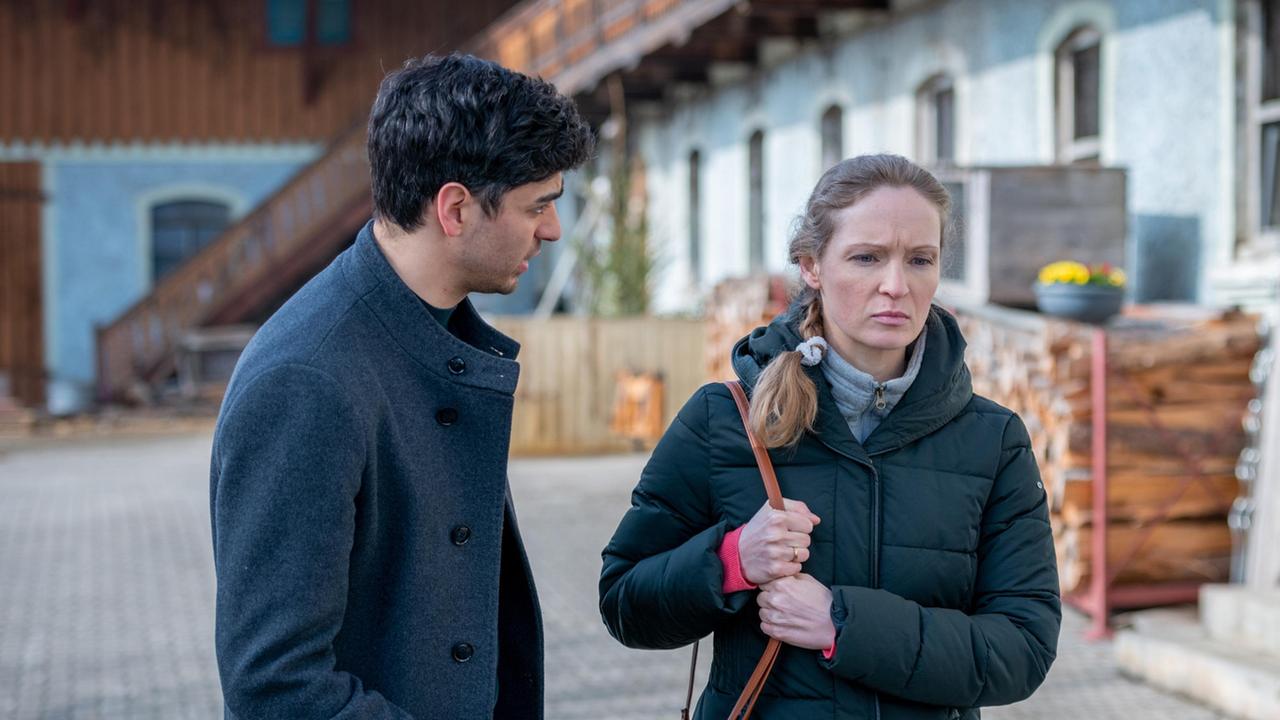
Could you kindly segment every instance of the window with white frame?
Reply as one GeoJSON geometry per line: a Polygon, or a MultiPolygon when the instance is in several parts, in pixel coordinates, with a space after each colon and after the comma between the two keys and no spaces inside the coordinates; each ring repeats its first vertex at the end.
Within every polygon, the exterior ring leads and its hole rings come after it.
{"type": "Polygon", "coordinates": [[[230,223],[232,208],[225,202],[203,199],[183,199],[164,202],[151,207],[152,280],[157,282],[184,263],[225,230],[230,223]]]}
{"type": "Polygon", "coordinates": [[[820,128],[821,138],[821,172],[825,171],[841,161],[844,157],[843,130],[843,112],[841,106],[833,105],[825,110],[821,118],[820,128]]]}
{"type": "Polygon", "coordinates": [[[952,165],[955,161],[955,93],[952,79],[944,74],[934,76],[921,85],[917,93],[917,158],[922,165],[935,167],[952,165]]]}
{"type": "Polygon", "coordinates": [[[688,249],[690,268],[690,275],[694,283],[700,282],[701,275],[701,155],[699,150],[695,149],[689,153],[688,164],[688,171],[689,183],[688,189],[689,207],[688,230],[688,249]]]}
{"type": "Polygon", "coordinates": [[[967,189],[962,177],[948,178],[943,177],[942,181],[950,196],[951,208],[948,220],[948,231],[942,251],[940,273],[941,279],[963,283],[967,280],[965,218],[967,189]]]}
{"type": "Polygon", "coordinates": [[[1245,71],[1243,75],[1246,120],[1245,143],[1247,210],[1246,244],[1255,253],[1280,253],[1280,0],[1248,0],[1244,5],[1243,19],[1245,24],[1245,71]]]}
{"type": "Polygon", "coordinates": [[[1055,95],[1057,160],[1063,163],[1098,162],[1100,155],[1101,99],[1101,33],[1091,26],[1084,26],[1072,31],[1058,47],[1055,56],[1055,95]]]}
{"type": "Polygon", "coordinates": [[[748,145],[749,177],[748,202],[748,264],[750,272],[755,273],[764,271],[764,180],[765,176],[764,163],[764,131],[757,130],[751,134],[748,145]]]}

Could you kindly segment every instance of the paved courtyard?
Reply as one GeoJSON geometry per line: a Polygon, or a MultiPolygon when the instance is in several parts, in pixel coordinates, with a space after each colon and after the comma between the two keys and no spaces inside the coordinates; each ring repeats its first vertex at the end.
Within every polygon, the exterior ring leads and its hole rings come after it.
{"type": "MultiPolygon", "coordinates": [[[[0,455],[0,717],[9,720],[91,718],[141,720],[222,717],[212,643],[213,579],[207,510],[208,434],[188,436],[51,445],[0,455]]],[[[511,477],[523,531],[533,562],[546,621],[548,720],[594,719],[674,720],[678,713],[688,652],[643,652],[624,649],[608,638],[595,609],[599,553],[628,503],[628,494],[645,459],[639,455],[596,458],[520,460],[512,464],[511,477]]],[[[1057,662],[1037,696],[1019,705],[984,710],[984,717],[999,720],[1087,718],[1091,720],[1206,720],[1222,717],[1202,707],[1119,676],[1107,644],[1083,642],[1084,619],[1068,613],[1057,662]]]]}

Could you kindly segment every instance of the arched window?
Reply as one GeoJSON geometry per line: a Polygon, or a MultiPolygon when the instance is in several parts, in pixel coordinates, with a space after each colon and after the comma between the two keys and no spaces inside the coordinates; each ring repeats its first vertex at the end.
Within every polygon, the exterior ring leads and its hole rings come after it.
{"type": "Polygon", "coordinates": [[[1091,26],[1083,26],[1075,30],[1059,45],[1055,54],[1056,141],[1058,161],[1064,163],[1097,162],[1100,154],[1100,118],[1101,34],[1091,26]]]}
{"type": "Polygon", "coordinates": [[[839,162],[844,158],[843,129],[843,112],[841,107],[837,105],[831,105],[823,114],[821,118],[821,170],[824,172],[839,162]]]}
{"type": "Polygon", "coordinates": [[[203,199],[182,199],[163,202],[152,206],[151,214],[152,280],[156,282],[178,267],[225,230],[230,223],[231,207],[225,202],[203,199]]]}
{"type": "Polygon", "coordinates": [[[764,271],[764,180],[765,176],[764,161],[764,134],[762,130],[757,130],[751,134],[749,141],[749,183],[748,208],[749,270],[753,273],[764,271]]]}
{"type": "Polygon", "coordinates": [[[955,164],[955,99],[954,84],[949,76],[941,74],[934,76],[921,85],[917,93],[917,158],[925,166],[943,166],[955,164]]]}
{"type": "Polygon", "coordinates": [[[689,207],[688,230],[688,249],[690,268],[690,276],[695,284],[700,281],[701,275],[701,161],[700,151],[696,149],[689,152],[688,165],[689,184],[688,189],[689,207]]]}

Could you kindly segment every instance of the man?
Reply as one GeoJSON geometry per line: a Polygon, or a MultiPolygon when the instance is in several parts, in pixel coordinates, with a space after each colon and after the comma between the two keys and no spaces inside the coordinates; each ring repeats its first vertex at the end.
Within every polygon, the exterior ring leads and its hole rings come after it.
{"type": "Polygon", "coordinates": [[[456,55],[413,60],[384,79],[370,116],[368,144],[376,215],[347,250],[288,301],[261,329],[246,349],[228,387],[215,435],[211,471],[211,509],[217,588],[216,645],[227,718],[542,718],[542,621],[509,495],[506,473],[518,345],[481,321],[466,297],[469,292],[512,292],[543,241],[558,240],[561,230],[553,201],[563,192],[563,172],[581,164],[592,151],[592,135],[571,102],[546,84],[473,57],[456,55]]]}

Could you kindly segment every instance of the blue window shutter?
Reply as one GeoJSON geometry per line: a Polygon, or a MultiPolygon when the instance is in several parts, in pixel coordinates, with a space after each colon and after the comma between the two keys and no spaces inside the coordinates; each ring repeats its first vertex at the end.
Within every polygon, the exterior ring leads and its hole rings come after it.
{"type": "Polygon", "coordinates": [[[267,0],[267,35],[271,45],[281,47],[300,46],[305,39],[307,28],[307,0],[267,0]]]}
{"type": "Polygon", "coordinates": [[[322,45],[334,45],[345,44],[351,40],[350,0],[316,0],[316,41],[322,45]]]}

